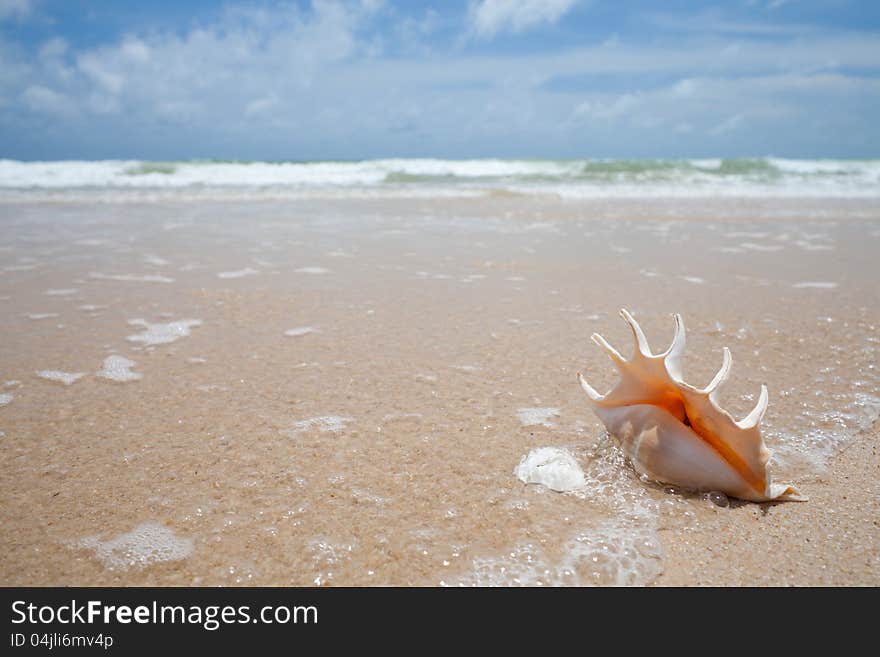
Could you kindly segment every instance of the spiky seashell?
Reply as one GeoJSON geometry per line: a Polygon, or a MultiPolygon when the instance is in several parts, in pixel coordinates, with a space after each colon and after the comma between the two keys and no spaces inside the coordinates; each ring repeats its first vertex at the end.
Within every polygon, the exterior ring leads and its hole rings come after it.
{"type": "Polygon", "coordinates": [[[653,480],[699,491],[717,491],[749,501],[806,501],[793,486],[772,483],[767,468],[769,455],[758,426],[768,406],[768,391],[763,383],[757,406],[739,422],[718,405],[716,395],[720,386],[728,377],[732,361],[730,351],[724,347],[722,368],[705,388],[699,389],[683,382],[681,360],[685,345],[685,330],[680,314],[674,314],[675,331],[672,343],[664,353],[654,355],[640,326],[625,309],[620,314],[632,329],[636,352],[628,361],[600,335],[594,333],[591,338],[610,356],[621,376],[620,381],[605,395],[598,394],[578,372],[579,381],[590,399],[594,411],[621,446],[637,472],[653,480]]]}

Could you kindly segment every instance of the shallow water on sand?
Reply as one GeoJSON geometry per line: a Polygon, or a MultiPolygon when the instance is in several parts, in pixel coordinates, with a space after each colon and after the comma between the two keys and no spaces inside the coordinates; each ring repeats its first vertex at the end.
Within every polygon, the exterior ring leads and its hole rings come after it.
{"type": "Polygon", "coordinates": [[[763,382],[772,396],[764,426],[775,480],[793,483],[809,496],[841,448],[873,425],[879,415],[880,206],[866,202],[593,203],[495,196],[477,199],[257,201],[243,202],[29,202],[0,204],[0,480],[2,484],[0,572],[3,584],[527,584],[642,584],[655,582],[664,570],[663,534],[723,524],[732,502],[720,496],[689,494],[639,480],[591,412],[574,376],[580,369],[600,391],[612,386],[616,373],[588,336],[596,330],[628,355],[630,336],[616,309],[626,305],[640,321],[656,350],[672,338],[671,312],[682,312],[688,331],[685,378],[699,386],[709,381],[730,346],[735,364],[721,401],[738,418],[749,411],[763,382]],[[585,484],[565,494],[519,480],[513,472],[532,449],[555,447],[573,457],[585,484]]]}

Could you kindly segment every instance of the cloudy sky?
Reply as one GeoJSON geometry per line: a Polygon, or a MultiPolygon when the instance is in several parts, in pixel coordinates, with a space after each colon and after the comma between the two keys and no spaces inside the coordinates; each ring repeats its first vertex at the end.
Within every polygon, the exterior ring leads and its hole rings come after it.
{"type": "Polygon", "coordinates": [[[880,2],[836,0],[621,1],[609,0],[450,0],[437,3],[383,0],[302,0],[298,2],[209,2],[205,0],[122,2],[115,0],[0,0],[0,159],[356,159],[378,157],[731,157],[772,155],[790,157],[880,157],[880,2]]]}

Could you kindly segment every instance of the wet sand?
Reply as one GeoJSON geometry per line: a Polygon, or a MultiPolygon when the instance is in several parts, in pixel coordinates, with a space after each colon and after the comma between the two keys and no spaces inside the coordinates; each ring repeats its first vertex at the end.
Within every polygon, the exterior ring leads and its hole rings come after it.
{"type": "Polygon", "coordinates": [[[877,435],[880,327],[880,206],[867,200],[571,201],[497,194],[473,199],[71,200],[0,202],[0,396],[0,486],[0,582],[7,585],[302,585],[879,584],[880,578],[877,435]],[[702,386],[718,370],[723,345],[733,352],[733,373],[720,398],[736,417],[750,410],[762,382],[772,398],[764,424],[775,480],[796,484],[810,502],[755,506],[640,482],[592,413],[574,377],[581,369],[601,391],[614,383],[613,367],[588,338],[596,330],[628,353],[628,330],[615,313],[624,305],[636,315],[657,350],[669,343],[673,312],[682,312],[689,332],[684,378],[702,386]],[[519,481],[512,472],[529,450],[548,446],[568,449],[585,472],[585,488],[565,495],[519,481]],[[121,381],[97,375],[112,354],[134,362],[127,370],[144,376],[121,381]],[[68,385],[36,374],[48,371],[85,375],[68,385]]]}

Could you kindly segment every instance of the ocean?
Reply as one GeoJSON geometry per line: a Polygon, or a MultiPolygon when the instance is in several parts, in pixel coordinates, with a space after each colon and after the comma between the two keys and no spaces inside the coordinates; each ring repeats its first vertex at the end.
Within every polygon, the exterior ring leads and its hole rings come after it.
{"type": "Polygon", "coordinates": [[[214,195],[302,197],[344,196],[391,197],[466,197],[499,193],[554,196],[563,199],[729,197],[765,198],[880,198],[880,160],[814,160],[765,157],[752,159],[645,159],[623,160],[595,159],[559,160],[501,159],[446,160],[440,159],[383,159],[356,161],[283,162],[194,160],[165,162],[125,160],[26,162],[0,159],[0,195],[7,197],[54,195],[65,192],[108,193],[121,197],[142,192],[159,192],[176,198],[193,194],[201,198],[214,195]]]}

